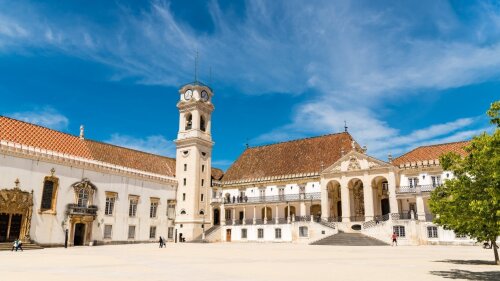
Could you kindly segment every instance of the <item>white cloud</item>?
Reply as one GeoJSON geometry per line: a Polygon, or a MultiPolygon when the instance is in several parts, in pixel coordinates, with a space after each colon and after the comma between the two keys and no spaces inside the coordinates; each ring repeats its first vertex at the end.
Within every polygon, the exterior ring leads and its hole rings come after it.
{"type": "Polygon", "coordinates": [[[115,145],[129,148],[145,152],[171,157],[175,157],[175,151],[176,147],[174,142],[166,139],[165,137],[160,135],[156,135],[148,136],[144,138],[137,138],[132,136],[115,133],[116,134],[112,134],[110,139],[104,142],[110,143],[115,145]]]}
{"type": "Polygon", "coordinates": [[[68,118],[51,107],[47,106],[48,107],[39,108],[29,111],[10,113],[4,115],[20,120],[31,123],[36,124],[56,130],[65,130],[68,128],[69,122],[68,118]]]}

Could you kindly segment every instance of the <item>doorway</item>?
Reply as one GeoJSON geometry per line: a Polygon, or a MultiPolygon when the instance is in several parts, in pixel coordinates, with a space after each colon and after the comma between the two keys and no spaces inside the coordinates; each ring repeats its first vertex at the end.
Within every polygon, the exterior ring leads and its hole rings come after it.
{"type": "Polygon", "coordinates": [[[227,229],[226,232],[226,242],[231,242],[231,229],[227,229]]]}
{"type": "Polygon", "coordinates": [[[381,207],[382,215],[385,215],[390,213],[390,210],[389,199],[386,198],[381,200],[381,207]]]}
{"type": "Polygon", "coordinates": [[[84,244],[85,228],[85,224],[81,223],[76,223],[75,225],[74,236],[74,240],[73,245],[76,246],[83,246],[84,244]]]}
{"type": "Polygon", "coordinates": [[[243,223],[244,217],[244,213],[245,212],[241,211],[239,213],[239,219],[240,223],[243,223]]]}
{"type": "Polygon", "coordinates": [[[13,241],[19,238],[19,239],[23,238],[19,236],[21,236],[22,219],[22,214],[8,214],[4,213],[0,215],[0,242],[13,241]]]}
{"type": "Polygon", "coordinates": [[[219,225],[220,223],[220,213],[219,209],[214,209],[213,214],[213,221],[214,225],[219,225]]]}
{"type": "Polygon", "coordinates": [[[8,224],[9,220],[9,215],[7,214],[0,214],[0,242],[4,242],[7,241],[8,224]]]}
{"type": "Polygon", "coordinates": [[[20,238],[22,219],[22,215],[20,214],[14,214],[11,216],[10,231],[9,236],[9,240],[19,239],[20,238]]]}

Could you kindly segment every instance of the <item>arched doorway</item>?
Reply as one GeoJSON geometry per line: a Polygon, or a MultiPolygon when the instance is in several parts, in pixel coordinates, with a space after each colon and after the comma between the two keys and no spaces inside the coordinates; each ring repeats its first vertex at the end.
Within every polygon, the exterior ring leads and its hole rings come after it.
{"type": "Polygon", "coordinates": [[[261,218],[263,221],[266,216],[267,214],[267,221],[272,220],[272,209],[269,207],[264,207],[266,208],[262,208],[261,213],[261,218]],[[267,213],[266,211],[267,209],[267,213]]]}
{"type": "Polygon", "coordinates": [[[342,212],[341,193],[341,187],[339,182],[334,180],[330,181],[327,185],[328,199],[329,217],[331,217],[338,218],[342,216],[342,212]]]}
{"type": "Polygon", "coordinates": [[[213,224],[215,225],[219,225],[220,223],[220,210],[217,208],[213,210],[213,224]]]}
{"type": "Polygon", "coordinates": [[[350,180],[348,185],[349,189],[351,212],[351,221],[364,221],[365,210],[364,201],[364,189],[363,182],[359,179],[355,178],[350,180]]]}
{"type": "Polygon", "coordinates": [[[374,212],[374,216],[382,216],[390,213],[390,209],[388,195],[388,182],[386,178],[382,176],[376,176],[372,181],[373,202],[374,212]]]}
{"type": "MultiPolygon", "coordinates": [[[[292,217],[296,216],[296,210],[295,206],[290,206],[290,217],[292,217]]],[[[286,206],[284,210],[285,215],[285,219],[288,219],[288,206],[286,206]]]]}

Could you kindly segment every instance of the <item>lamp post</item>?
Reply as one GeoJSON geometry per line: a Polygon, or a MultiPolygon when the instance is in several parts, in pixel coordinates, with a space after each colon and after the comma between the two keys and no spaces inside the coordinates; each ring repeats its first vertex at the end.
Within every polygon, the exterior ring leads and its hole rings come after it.
{"type": "Polygon", "coordinates": [[[206,240],[205,239],[205,226],[204,228],[205,222],[205,214],[203,214],[202,230],[202,241],[206,240]]]}

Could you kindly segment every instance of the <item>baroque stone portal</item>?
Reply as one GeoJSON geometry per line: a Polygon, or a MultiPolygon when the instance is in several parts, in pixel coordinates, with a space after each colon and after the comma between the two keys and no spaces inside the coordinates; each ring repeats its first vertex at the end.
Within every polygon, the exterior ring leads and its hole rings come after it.
{"type": "Polygon", "coordinates": [[[33,192],[22,191],[19,186],[20,181],[16,179],[14,189],[4,189],[0,190],[0,242],[8,241],[12,241],[19,238],[26,242],[30,242],[30,236],[31,220],[33,208],[33,192]]]}

